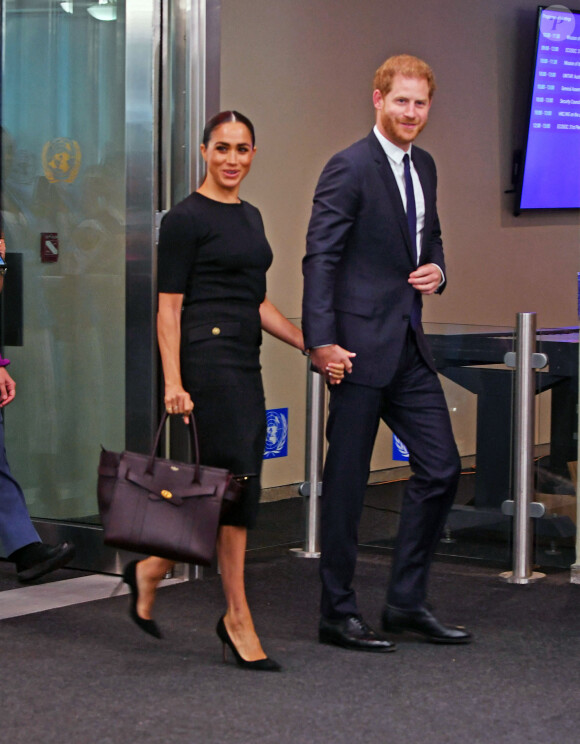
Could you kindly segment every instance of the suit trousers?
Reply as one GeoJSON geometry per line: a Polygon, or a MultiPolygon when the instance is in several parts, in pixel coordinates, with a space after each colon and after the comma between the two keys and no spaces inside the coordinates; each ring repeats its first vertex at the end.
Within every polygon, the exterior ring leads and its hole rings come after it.
{"type": "Polygon", "coordinates": [[[4,440],[4,426],[2,416],[0,412],[0,542],[6,556],[20,548],[34,542],[41,542],[40,538],[31,521],[22,491],[19,484],[12,475],[7,461],[4,440]]]}
{"type": "Polygon", "coordinates": [[[405,609],[417,609],[424,604],[431,560],[456,493],[461,466],[444,395],[437,375],[425,362],[418,348],[414,332],[410,328],[396,373],[385,388],[373,388],[344,381],[341,385],[332,387],[327,428],[328,450],[324,469],[321,506],[321,553],[320,570],[322,582],[321,614],[328,619],[339,619],[351,614],[358,614],[356,595],[352,585],[356,563],[359,526],[374,444],[380,420],[384,421],[408,448],[412,474],[404,493],[387,598],[388,604],[405,609]]]}

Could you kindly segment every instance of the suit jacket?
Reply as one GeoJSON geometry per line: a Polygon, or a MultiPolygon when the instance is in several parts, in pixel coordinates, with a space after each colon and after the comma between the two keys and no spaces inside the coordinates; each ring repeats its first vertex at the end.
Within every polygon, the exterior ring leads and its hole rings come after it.
{"type": "MultiPolygon", "coordinates": [[[[357,354],[348,382],[378,387],[387,385],[395,373],[403,348],[415,295],[421,296],[408,282],[408,276],[416,267],[416,258],[400,193],[388,159],[372,130],[369,135],[333,157],[324,168],[317,185],[307,239],[307,251],[303,262],[304,292],[302,317],[306,348],[336,343],[357,354]]],[[[425,151],[413,145],[411,155],[423,189],[425,201],[425,219],[419,264],[436,263],[446,274],[436,200],[436,170],[433,158],[425,151]]],[[[417,343],[426,362],[434,369],[432,357],[422,329],[417,330],[417,343]]]]}

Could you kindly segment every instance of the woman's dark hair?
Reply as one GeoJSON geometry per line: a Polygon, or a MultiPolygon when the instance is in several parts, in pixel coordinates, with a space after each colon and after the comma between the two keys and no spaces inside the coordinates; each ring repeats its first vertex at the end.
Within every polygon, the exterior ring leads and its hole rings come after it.
{"type": "Polygon", "coordinates": [[[255,131],[252,123],[245,115],[233,110],[220,112],[211,118],[206,125],[203,134],[203,144],[207,147],[211,138],[213,131],[218,127],[227,122],[239,122],[245,125],[248,129],[251,135],[252,142],[252,146],[255,146],[255,131]]]}

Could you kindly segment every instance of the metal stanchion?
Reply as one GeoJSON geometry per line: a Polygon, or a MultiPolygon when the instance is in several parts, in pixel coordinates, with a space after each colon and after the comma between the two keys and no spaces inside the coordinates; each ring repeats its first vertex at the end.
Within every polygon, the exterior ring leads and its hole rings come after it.
{"type": "Polygon", "coordinates": [[[323,454],[324,442],[325,382],[323,376],[309,369],[308,375],[307,396],[307,430],[306,453],[306,481],[300,485],[299,491],[302,496],[308,499],[305,523],[305,543],[303,549],[291,549],[292,554],[298,557],[307,558],[320,558],[319,543],[319,500],[322,484],[323,454]]]}
{"type": "Polygon", "coordinates": [[[505,355],[504,362],[507,366],[516,368],[515,403],[514,407],[513,488],[513,500],[506,500],[502,505],[502,512],[513,517],[513,571],[501,573],[501,578],[510,583],[527,584],[545,576],[541,573],[534,573],[532,569],[532,558],[533,536],[531,518],[541,517],[545,512],[545,505],[531,500],[534,491],[533,470],[534,419],[535,389],[535,370],[545,367],[548,361],[546,355],[535,353],[536,337],[536,313],[517,313],[516,350],[505,355]]]}

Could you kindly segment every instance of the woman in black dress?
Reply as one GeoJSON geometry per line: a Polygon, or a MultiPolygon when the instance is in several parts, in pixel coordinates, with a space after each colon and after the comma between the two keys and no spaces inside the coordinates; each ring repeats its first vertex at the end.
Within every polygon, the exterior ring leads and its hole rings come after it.
{"type": "MultiPolygon", "coordinates": [[[[221,112],[206,125],[201,151],[208,168],[202,186],[168,212],[162,223],[159,242],[158,292],[158,337],[165,382],[165,409],[171,414],[182,414],[186,423],[194,405],[204,464],[227,468],[236,474],[252,474],[245,483],[242,498],[222,521],[218,535],[217,552],[227,609],[215,629],[224,646],[229,645],[239,666],[259,670],[278,671],[281,667],[264,653],[256,633],[245,594],[244,570],[247,530],[255,524],[260,493],[260,473],[265,442],[266,420],[259,354],[262,329],[303,351],[303,333],[285,318],[266,297],[266,272],[273,258],[258,209],[238,198],[240,183],[247,174],[256,150],[252,122],[237,112],[221,112]]],[[[131,617],[142,629],[158,638],[162,635],[151,615],[156,587],[174,563],[165,559],[152,557],[128,564],[123,575],[132,592],[131,617]]],[[[344,367],[334,365],[323,372],[331,384],[341,383],[344,367]]]]}

